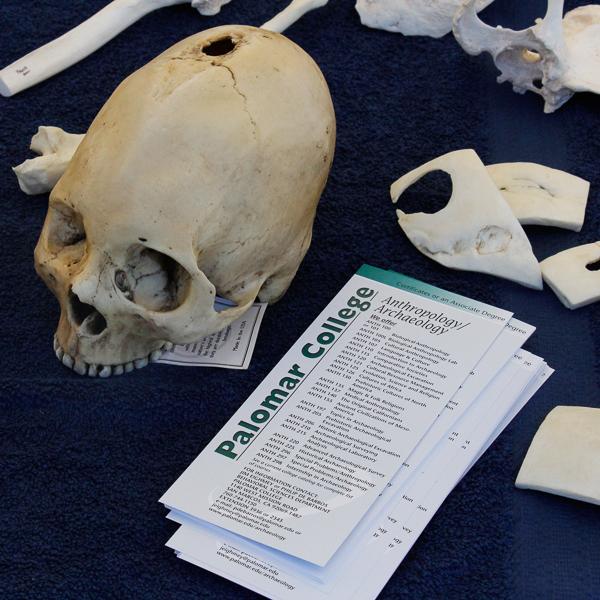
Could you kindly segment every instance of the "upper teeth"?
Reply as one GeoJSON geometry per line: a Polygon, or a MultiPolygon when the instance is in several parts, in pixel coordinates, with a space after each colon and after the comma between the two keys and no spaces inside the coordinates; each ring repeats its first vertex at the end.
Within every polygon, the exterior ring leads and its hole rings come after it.
{"type": "Polygon", "coordinates": [[[135,369],[140,369],[157,360],[166,352],[173,348],[173,344],[169,342],[164,343],[161,348],[152,352],[148,356],[125,363],[113,365],[100,365],[88,363],[73,357],[66,353],[60,345],[56,336],[54,338],[54,350],[57,357],[64,365],[81,375],[86,375],[92,377],[98,376],[104,378],[114,375],[120,375],[125,372],[129,372],[135,369]]]}

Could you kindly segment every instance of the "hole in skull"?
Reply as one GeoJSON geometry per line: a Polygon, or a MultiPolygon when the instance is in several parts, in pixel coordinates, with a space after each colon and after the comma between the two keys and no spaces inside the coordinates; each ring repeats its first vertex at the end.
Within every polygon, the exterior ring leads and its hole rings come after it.
{"type": "Polygon", "coordinates": [[[236,46],[235,42],[228,36],[223,38],[218,39],[211,42],[206,46],[202,49],[204,53],[210,56],[221,56],[226,54],[234,50],[236,46]]]}
{"type": "Polygon", "coordinates": [[[76,325],[80,327],[81,331],[89,335],[98,335],[104,331],[107,327],[106,319],[91,305],[82,302],[74,292],[70,289],[69,294],[69,302],[71,318],[76,325]]]}
{"type": "Polygon", "coordinates": [[[600,271],[600,260],[597,260],[586,265],[586,269],[590,271],[600,271]]]}
{"type": "Polygon", "coordinates": [[[183,303],[189,290],[190,278],[188,272],[171,257],[155,250],[137,244],[129,248],[126,259],[126,268],[115,272],[115,286],[122,291],[129,300],[149,310],[163,312],[174,310],[183,303]]]}
{"type": "Polygon", "coordinates": [[[426,174],[405,190],[398,202],[399,207],[406,213],[422,212],[428,214],[433,214],[443,209],[448,203],[451,196],[453,187],[451,178],[449,174],[440,170],[436,170],[426,174]]]}
{"type": "Polygon", "coordinates": [[[60,251],[63,247],[72,246],[85,240],[86,236],[82,217],[70,207],[62,203],[52,203],[49,209],[48,220],[48,243],[52,251],[60,251]]]}

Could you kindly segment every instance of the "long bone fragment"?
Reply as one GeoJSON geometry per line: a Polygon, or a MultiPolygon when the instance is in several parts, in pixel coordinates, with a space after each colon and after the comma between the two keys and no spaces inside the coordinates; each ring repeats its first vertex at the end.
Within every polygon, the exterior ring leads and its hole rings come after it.
{"type": "MultiPolygon", "coordinates": [[[[372,28],[401,33],[408,36],[429,36],[435,38],[441,37],[452,31],[452,20],[457,10],[461,5],[463,0],[394,0],[357,0],[355,7],[359,15],[362,24],[372,28]]],[[[476,11],[481,10],[493,2],[493,0],[476,0],[476,11]]]]}
{"type": "Polygon", "coordinates": [[[550,257],[541,262],[541,267],[544,280],[555,293],[561,302],[569,309],[579,308],[600,300],[600,241],[593,243],[571,248],[550,257]]]}
{"type": "MultiPolygon", "coordinates": [[[[221,7],[232,0],[113,0],[112,2],[79,25],[58,38],[33,51],[9,65],[0,71],[0,95],[7,97],[14,95],[47,79],[82,60],[107,43],[117,35],[149,13],[160,8],[189,3],[203,15],[213,15],[218,13],[221,7]]],[[[328,0],[293,0],[289,6],[261,27],[276,32],[282,32],[309,11],[327,4],[328,0]]]]}
{"type": "Polygon", "coordinates": [[[499,83],[510,82],[517,93],[533,92],[542,96],[545,102],[544,111],[549,114],[562,106],[577,91],[600,93],[600,5],[585,6],[568,12],[563,21],[563,10],[564,0],[548,0],[547,12],[543,19],[537,19],[535,25],[518,31],[502,27],[492,27],[482,22],[478,17],[476,0],[466,0],[454,16],[453,32],[457,40],[466,52],[473,55],[488,51],[501,74],[496,78],[499,83]]]}
{"type": "Polygon", "coordinates": [[[590,183],[578,177],[559,170],[532,163],[518,162],[516,163],[504,163],[487,166],[488,173],[508,203],[511,209],[521,224],[545,225],[559,227],[579,232],[583,225],[590,183]]]}
{"type": "Polygon", "coordinates": [[[473,150],[459,150],[439,157],[404,175],[391,186],[391,196],[394,204],[406,189],[429,172],[441,170],[449,174],[452,180],[453,190],[447,206],[434,214],[417,213],[409,214],[397,209],[398,223],[415,247],[428,257],[445,266],[452,268],[486,273],[505,278],[535,289],[543,288],[540,266],[533,253],[530,243],[521,226],[492,180],[482,162],[473,150]]]}

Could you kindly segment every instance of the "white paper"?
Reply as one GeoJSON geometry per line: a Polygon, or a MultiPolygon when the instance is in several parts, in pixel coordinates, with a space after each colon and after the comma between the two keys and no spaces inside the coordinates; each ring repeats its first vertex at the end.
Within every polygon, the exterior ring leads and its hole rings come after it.
{"type": "MultiPolygon", "coordinates": [[[[266,303],[255,303],[245,314],[222,330],[191,344],[175,345],[173,350],[166,352],[156,363],[180,366],[207,367],[215,367],[231,369],[247,369],[251,361],[260,327],[267,305],[266,303]]],[[[221,299],[220,302],[215,304],[215,310],[222,310],[232,305],[221,299]]]]}
{"type": "MultiPolygon", "coordinates": [[[[354,276],[202,453],[160,500],[177,512],[219,526],[319,566],[326,564],[353,530],[504,327],[511,313],[490,307],[441,291],[435,301],[409,293],[366,276],[354,276]]],[[[386,278],[393,276],[371,268],[367,273],[386,278]]],[[[412,281],[422,291],[427,285],[412,281]]]]}
{"type": "Polygon", "coordinates": [[[280,554],[284,562],[274,559],[272,552],[213,527],[202,527],[177,515],[170,517],[184,524],[169,542],[181,558],[226,577],[271,598],[301,598],[305,600],[338,600],[375,598],[455,484],[553,371],[546,367],[540,372],[542,361],[526,352],[519,352],[495,379],[456,427],[457,431],[446,437],[418,470],[418,476],[411,478],[407,488],[395,492],[396,501],[379,523],[351,545],[356,551],[347,553],[323,569],[322,584],[307,576],[297,575],[302,572],[280,554]]]}

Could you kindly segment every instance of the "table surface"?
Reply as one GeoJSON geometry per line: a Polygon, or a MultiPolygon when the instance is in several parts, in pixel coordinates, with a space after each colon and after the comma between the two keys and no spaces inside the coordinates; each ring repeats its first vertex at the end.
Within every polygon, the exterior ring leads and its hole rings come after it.
{"type": "MultiPolygon", "coordinates": [[[[539,329],[526,348],[545,357],[557,371],[449,497],[382,593],[381,598],[600,598],[600,507],[514,488],[515,476],[535,431],[549,410],[559,404],[600,406],[600,304],[575,311],[565,309],[550,290],[534,291],[490,276],[448,270],[419,254],[398,228],[388,190],[390,183],[412,168],[454,149],[475,148],[485,163],[532,161],[562,169],[592,181],[586,224],[580,233],[541,227],[526,228],[539,260],[570,247],[600,239],[599,97],[580,93],[552,116],[543,113],[541,98],[530,93],[522,96],[495,82],[496,72],[489,56],[468,57],[450,35],[440,39],[402,36],[362,27],[351,0],[336,0],[303,18],[286,33],[316,60],[330,85],[338,119],[337,157],[317,214],[312,246],[286,296],[267,311],[249,371],[182,368],[156,365],[123,377],[100,381],[81,378],[60,365],[51,351],[59,307],[33,270],[33,250],[46,213],[47,196],[28,197],[21,193],[10,167],[29,157],[28,144],[38,125],[57,125],[71,132],[84,132],[113,89],[124,78],[170,45],[199,30],[231,22],[260,25],[287,3],[273,0],[234,0],[215,17],[202,17],[187,5],[162,9],[144,18],[86,60],[50,80],[10,99],[0,98],[0,169],[3,270],[0,291],[3,352],[0,370],[0,439],[2,507],[0,525],[0,595],[5,598],[249,598],[257,596],[226,580],[176,559],[163,545],[175,529],[157,500],[207,443],[362,262],[393,269],[447,289],[508,309],[539,329]]],[[[106,0],[1,1],[0,60],[4,65],[59,35],[102,7],[106,0]]],[[[527,26],[546,9],[544,0],[496,2],[483,13],[486,22],[516,27],[527,26]]],[[[408,211],[439,209],[446,200],[443,183],[434,179],[413,187],[401,201],[408,211]]],[[[568,9],[587,2],[565,2],[568,9]]]]}

